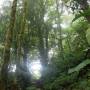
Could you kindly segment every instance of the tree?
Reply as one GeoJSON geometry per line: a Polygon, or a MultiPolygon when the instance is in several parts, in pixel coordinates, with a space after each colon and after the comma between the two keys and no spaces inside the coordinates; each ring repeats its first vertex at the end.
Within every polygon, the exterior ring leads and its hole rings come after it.
{"type": "MultiPolygon", "coordinates": [[[[56,4],[57,16],[58,20],[57,21],[57,28],[60,32],[60,38],[59,42],[60,52],[61,55],[60,55],[64,61],[64,54],[62,41],[62,32],[60,24],[60,19],[59,6],[59,2],[60,1],[56,0],[56,4]]],[[[61,12],[62,14],[62,10],[61,8],[61,12]]],[[[62,6],[62,8],[63,8],[63,7],[62,6]]]]}
{"type": "Polygon", "coordinates": [[[4,55],[3,64],[1,72],[2,81],[3,85],[2,88],[3,86],[2,90],[8,90],[8,67],[10,59],[10,50],[12,43],[13,32],[15,21],[16,10],[17,4],[17,0],[14,0],[13,3],[11,12],[11,16],[9,25],[6,35],[5,47],[4,51],[4,55]],[[7,78],[6,76],[7,74],[7,78]]]}

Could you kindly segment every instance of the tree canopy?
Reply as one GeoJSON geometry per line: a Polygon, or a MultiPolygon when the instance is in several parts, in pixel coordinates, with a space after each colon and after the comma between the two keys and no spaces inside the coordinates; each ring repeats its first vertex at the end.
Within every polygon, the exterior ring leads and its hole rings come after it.
{"type": "Polygon", "coordinates": [[[0,90],[90,90],[90,1],[88,0],[4,0],[0,1],[0,90]]]}

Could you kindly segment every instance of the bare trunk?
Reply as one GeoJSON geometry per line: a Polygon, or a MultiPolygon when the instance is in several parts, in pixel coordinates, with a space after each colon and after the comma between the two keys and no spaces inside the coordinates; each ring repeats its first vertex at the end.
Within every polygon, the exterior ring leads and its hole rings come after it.
{"type": "Polygon", "coordinates": [[[49,48],[48,41],[48,36],[49,32],[47,28],[45,31],[45,55],[48,63],[48,58],[49,60],[48,55],[49,48]]]}
{"type": "Polygon", "coordinates": [[[72,52],[72,48],[71,41],[71,37],[70,33],[67,33],[67,38],[66,36],[67,40],[66,38],[68,46],[70,52],[72,52]]]}

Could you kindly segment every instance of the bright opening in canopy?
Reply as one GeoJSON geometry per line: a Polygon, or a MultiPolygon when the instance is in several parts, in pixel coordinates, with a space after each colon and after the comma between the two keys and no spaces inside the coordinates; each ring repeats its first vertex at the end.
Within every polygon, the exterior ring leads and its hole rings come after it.
{"type": "Polygon", "coordinates": [[[42,66],[39,60],[35,61],[34,61],[28,64],[28,66],[29,70],[34,78],[38,79],[42,76],[41,75],[42,66]]]}
{"type": "MultiPolygon", "coordinates": [[[[38,79],[41,77],[42,66],[39,60],[35,60],[31,62],[29,62],[27,63],[27,67],[33,78],[38,79]]],[[[10,71],[8,72],[15,72],[16,70],[16,66],[17,65],[13,64],[9,66],[10,71]]]]}
{"type": "Polygon", "coordinates": [[[16,66],[17,65],[13,64],[9,66],[9,70],[10,68],[9,72],[15,72],[16,70],[16,66]]]}

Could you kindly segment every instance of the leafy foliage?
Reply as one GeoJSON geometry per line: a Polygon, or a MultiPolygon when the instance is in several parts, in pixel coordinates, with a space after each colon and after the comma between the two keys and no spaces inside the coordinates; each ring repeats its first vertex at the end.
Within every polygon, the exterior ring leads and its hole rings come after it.
{"type": "Polygon", "coordinates": [[[16,13],[12,13],[10,17],[10,11],[14,12],[12,7],[11,9],[12,1],[8,2],[8,0],[7,0],[6,5],[1,8],[0,6],[0,61],[0,71],[4,72],[2,76],[2,72],[0,74],[0,90],[4,90],[8,89],[13,90],[62,90],[90,90],[90,68],[90,49],[89,51],[90,45],[90,4],[89,0],[19,0],[17,3],[16,13]],[[40,63],[42,66],[42,70],[40,67],[36,66],[32,67],[31,63],[36,60],[40,61],[39,65],[40,63]],[[40,69],[40,76],[38,79],[34,78],[38,74],[37,70],[31,70],[32,68],[36,69],[40,69]],[[3,51],[5,47],[8,52],[9,49],[9,53],[3,51]],[[13,34],[9,33],[9,29],[11,29],[13,34]],[[5,89],[2,88],[3,84],[5,86],[5,89]],[[12,71],[9,70],[14,69],[16,68],[16,70],[12,71]],[[15,19],[13,22],[13,17],[15,17],[15,19]],[[17,67],[12,67],[12,65],[16,66],[17,67]],[[7,77],[5,73],[5,71],[7,73],[7,77]],[[8,41],[10,43],[5,43],[8,41]],[[4,65],[6,67],[1,67],[4,65]],[[36,73],[34,74],[33,71],[36,73]],[[12,26],[12,30],[11,27],[10,26],[12,26]],[[18,89],[15,88],[17,87],[18,89]]]}
{"type": "Polygon", "coordinates": [[[90,60],[85,60],[77,66],[73,68],[68,70],[69,75],[70,74],[74,72],[78,72],[89,64],[90,64],[90,60]]]}

